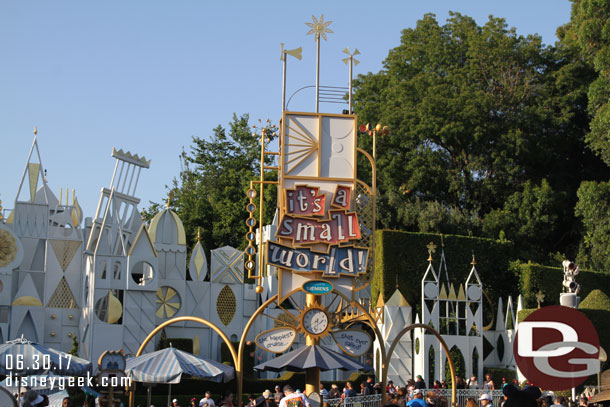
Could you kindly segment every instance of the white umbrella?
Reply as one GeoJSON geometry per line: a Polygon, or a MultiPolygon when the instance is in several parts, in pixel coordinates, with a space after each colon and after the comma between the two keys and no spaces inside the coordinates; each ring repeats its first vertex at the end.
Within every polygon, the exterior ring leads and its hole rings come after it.
{"type": "Polygon", "coordinates": [[[170,384],[168,399],[168,405],[171,398],[171,384],[180,382],[182,374],[203,378],[217,382],[227,382],[234,378],[235,372],[233,368],[217,362],[195,356],[189,353],[171,347],[136,357],[129,358],[126,361],[125,373],[136,382],[153,383],[163,383],[170,384]]]}

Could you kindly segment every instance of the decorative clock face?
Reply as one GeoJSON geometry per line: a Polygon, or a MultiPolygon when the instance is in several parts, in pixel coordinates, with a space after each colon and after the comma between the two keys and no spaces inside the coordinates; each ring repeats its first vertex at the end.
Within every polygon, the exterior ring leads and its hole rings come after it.
{"type": "Polygon", "coordinates": [[[329,326],[329,318],[327,314],[321,309],[314,308],[307,311],[305,313],[302,320],[303,328],[309,333],[313,335],[319,335],[323,333],[329,326]]]}

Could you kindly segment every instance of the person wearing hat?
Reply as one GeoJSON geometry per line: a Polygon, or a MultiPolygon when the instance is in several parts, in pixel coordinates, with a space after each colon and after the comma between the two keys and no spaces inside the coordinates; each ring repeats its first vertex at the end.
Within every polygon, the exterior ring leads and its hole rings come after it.
{"type": "Polygon", "coordinates": [[[38,404],[42,402],[44,400],[42,396],[39,395],[36,391],[32,390],[28,390],[23,396],[23,407],[34,407],[38,404]]]}
{"type": "Polygon", "coordinates": [[[264,399],[266,407],[275,407],[277,406],[270,390],[266,389],[262,394],[262,396],[264,399]]]}
{"type": "Polygon", "coordinates": [[[328,398],[331,399],[335,399],[340,397],[340,395],[341,395],[337,384],[333,384],[331,385],[331,389],[329,392],[328,398]]]}
{"type": "Polygon", "coordinates": [[[178,400],[177,399],[173,399],[172,402],[172,407],[180,407],[178,403],[178,400]]]}
{"type": "Polygon", "coordinates": [[[210,391],[206,391],[205,393],[205,397],[200,400],[199,403],[199,407],[215,407],[215,405],[214,401],[211,396],[211,392],[210,391]]]}
{"type": "Polygon", "coordinates": [[[492,400],[492,398],[489,394],[485,393],[479,397],[479,401],[480,401],[482,407],[493,407],[492,400]]]}
{"type": "MultiPolygon", "coordinates": [[[[422,391],[419,389],[415,389],[413,392],[413,399],[409,401],[406,405],[408,407],[426,407],[426,403],[423,398],[422,391]]],[[[420,377],[421,379],[421,376],[417,376],[420,377]]]]}
{"type": "Polygon", "coordinates": [[[426,384],[421,375],[417,375],[416,379],[417,379],[414,385],[415,389],[420,389],[418,390],[426,389],[426,384]]]}

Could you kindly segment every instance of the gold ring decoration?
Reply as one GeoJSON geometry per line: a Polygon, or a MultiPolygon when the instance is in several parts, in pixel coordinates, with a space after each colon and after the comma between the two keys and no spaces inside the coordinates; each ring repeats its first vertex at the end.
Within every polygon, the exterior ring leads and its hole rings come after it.
{"type": "Polygon", "coordinates": [[[8,230],[0,229],[0,267],[4,267],[8,265],[15,260],[17,253],[18,246],[15,237],[8,230]]]}
{"type": "Polygon", "coordinates": [[[299,329],[305,334],[314,338],[321,338],[327,335],[332,327],[332,322],[330,317],[324,309],[320,306],[309,306],[301,313],[299,329]]]}

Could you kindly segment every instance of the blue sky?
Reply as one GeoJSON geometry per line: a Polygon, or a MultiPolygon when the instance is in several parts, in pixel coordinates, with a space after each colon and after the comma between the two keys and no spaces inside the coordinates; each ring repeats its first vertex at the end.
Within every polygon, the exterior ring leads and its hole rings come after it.
{"type": "MultiPolygon", "coordinates": [[[[193,136],[207,137],[218,124],[226,125],[234,114],[249,113],[253,124],[260,118],[277,122],[281,114],[282,63],[279,59],[281,41],[289,48],[303,47],[303,60],[289,59],[287,94],[315,82],[315,42],[304,23],[323,13],[333,32],[321,46],[321,85],[347,86],[347,69],[341,61],[344,47],[358,48],[361,53],[355,74],[379,71],[389,50],[399,44],[401,29],[412,27],[427,12],[435,13],[442,24],[451,9],[470,16],[483,25],[490,14],[503,18],[522,35],[538,33],[546,44],[554,44],[556,28],[569,20],[571,3],[567,0],[505,1],[485,0],[371,1],[206,1],[202,0],[162,1],[64,1],[0,0],[0,195],[4,208],[12,208],[33,135],[34,126],[39,126],[38,141],[50,185],[58,196],[59,188],[75,189],[86,216],[93,216],[101,188],[109,185],[114,163],[110,155],[113,147],[129,150],[152,159],[151,168],[142,172],[137,194],[143,200],[139,207],[147,207],[150,200],[159,201],[167,195],[165,187],[180,171],[179,155],[183,147],[188,149],[193,136]]],[[[290,110],[314,111],[314,91],[303,91],[296,95],[289,106],[290,110]]],[[[343,106],[322,104],[320,111],[338,112],[343,106]]]]}

